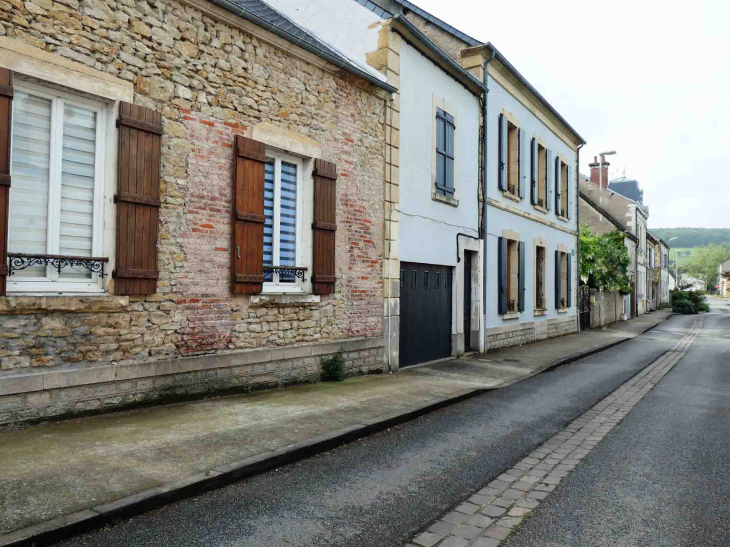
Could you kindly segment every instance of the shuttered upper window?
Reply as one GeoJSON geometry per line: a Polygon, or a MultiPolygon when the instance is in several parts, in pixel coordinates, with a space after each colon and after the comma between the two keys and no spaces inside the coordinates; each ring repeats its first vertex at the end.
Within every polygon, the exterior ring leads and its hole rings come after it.
{"type": "Polygon", "coordinates": [[[264,292],[285,292],[301,290],[301,279],[291,273],[267,270],[267,266],[273,266],[294,268],[300,266],[301,244],[301,229],[302,162],[295,158],[277,154],[267,153],[268,158],[265,167],[264,194],[264,238],[263,242],[264,292]]]}
{"type": "Polygon", "coordinates": [[[437,107],[436,116],[436,178],[435,187],[438,194],[445,196],[453,197],[454,193],[454,149],[455,121],[453,116],[437,107]]]}
{"type": "MultiPolygon", "coordinates": [[[[13,182],[10,193],[9,222],[9,253],[82,257],[100,256],[102,231],[101,215],[102,195],[104,105],[83,98],[34,85],[16,83],[13,104],[10,171],[13,182]]],[[[66,291],[89,292],[102,290],[100,276],[81,267],[58,269],[52,266],[34,265],[17,271],[8,280],[8,289],[18,291],[66,291]]]]}

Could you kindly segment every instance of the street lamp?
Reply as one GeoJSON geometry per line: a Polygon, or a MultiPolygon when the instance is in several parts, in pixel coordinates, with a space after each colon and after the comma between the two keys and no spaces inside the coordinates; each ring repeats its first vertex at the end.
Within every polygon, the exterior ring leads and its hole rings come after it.
{"type": "Polygon", "coordinates": [[[607,155],[615,155],[617,151],[607,151],[599,154],[600,159],[599,168],[599,192],[602,192],[602,168],[604,161],[604,157],[607,155]]]}

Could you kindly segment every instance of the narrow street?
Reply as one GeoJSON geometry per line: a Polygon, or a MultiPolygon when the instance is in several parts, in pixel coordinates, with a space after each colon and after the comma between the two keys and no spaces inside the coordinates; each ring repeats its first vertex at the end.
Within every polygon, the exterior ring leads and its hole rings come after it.
{"type": "MultiPolygon", "coordinates": [[[[405,544],[485,486],[662,355],[690,330],[697,316],[676,316],[636,339],[564,367],[444,409],[388,431],[296,464],[121,522],[115,526],[62,542],[63,546],[285,546],[342,546],[361,545],[391,547],[405,544]]],[[[713,313],[704,315],[704,325],[686,356],[556,489],[506,544],[512,546],[545,545],[729,545],[730,513],[724,501],[728,489],[728,419],[730,374],[727,369],[730,352],[730,307],[712,300],[713,313]]]]}

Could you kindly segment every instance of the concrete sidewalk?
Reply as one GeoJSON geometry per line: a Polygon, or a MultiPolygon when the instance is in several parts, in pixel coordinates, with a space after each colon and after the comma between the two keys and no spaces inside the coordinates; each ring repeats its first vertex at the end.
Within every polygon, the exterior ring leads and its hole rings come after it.
{"type": "Polygon", "coordinates": [[[398,374],[360,377],[334,384],[326,383],[306,385],[250,395],[230,396],[44,424],[0,433],[0,546],[49,541],[204,490],[308,456],[393,425],[470,396],[501,387],[640,335],[666,319],[671,313],[660,310],[605,330],[597,330],[408,369],[398,374]]]}

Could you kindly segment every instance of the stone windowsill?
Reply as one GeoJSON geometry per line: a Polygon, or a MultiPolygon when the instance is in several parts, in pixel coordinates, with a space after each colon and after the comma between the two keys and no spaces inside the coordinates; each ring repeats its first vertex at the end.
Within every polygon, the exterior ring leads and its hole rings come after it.
{"type": "Polygon", "coordinates": [[[542,207],[538,205],[534,204],[533,203],[533,208],[538,211],[544,214],[545,214],[548,212],[546,207],[542,207]]]}
{"type": "Polygon", "coordinates": [[[93,312],[114,312],[123,311],[129,307],[129,296],[122,296],[106,294],[102,295],[12,295],[0,298],[0,314],[21,314],[45,312],[74,312],[78,313],[93,312]]]}
{"type": "Polygon", "coordinates": [[[502,317],[505,320],[515,319],[520,317],[520,312],[508,312],[510,313],[503,314],[502,317]]]}
{"type": "Polygon", "coordinates": [[[520,199],[519,194],[513,194],[507,191],[502,191],[503,198],[504,197],[517,203],[521,202],[521,197],[520,199]]]}
{"type": "Polygon", "coordinates": [[[457,199],[442,195],[436,192],[432,192],[432,200],[436,201],[455,207],[459,207],[459,202],[457,199]]]}
{"type": "Polygon", "coordinates": [[[566,223],[570,221],[569,220],[568,218],[564,216],[559,216],[558,214],[557,219],[566,223]]]}
{"type": "Polygon", "coordinates": [[[536,309],[533,311],[533,315],[536,316],[542,316],[547,314],[547,310],[545,309],[536,309]]]}
{"type": "Polygon", "coordinates": [[[568,312],[570,308],[561,308],[557,310],[557,313],[566,313],[568,312]]]}
{"type": "Polygon", "coordinates": [[[298,293],[265,293],[252,295],[251,294],[250,301],[252,305],[311,305],[320,303],[320,295],[298,293]]]}

